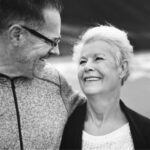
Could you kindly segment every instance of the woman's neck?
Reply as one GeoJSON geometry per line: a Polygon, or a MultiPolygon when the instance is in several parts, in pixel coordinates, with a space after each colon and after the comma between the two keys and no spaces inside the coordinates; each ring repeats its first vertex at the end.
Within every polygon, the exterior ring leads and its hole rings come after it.
{"type": "Polygon", "coordinates": [[[90,134],[98,136],[99,135],[104,135],[109,133],[119,128],[124,125],[127,121],[125,117],[120,108],[119,101],[119,99],[106,99],[99,98],[99,100],[93,99],[88,100],[87,104],[87,108],[86,119],[84,123],[84,130],[90,134]]]}
{"type": "Polygon", "coordinates": [[[120,97],[119,93],[118,95],[112,96],[107,95],[103,96],[97,96],[89,97],[87,103],[87,113],[86,120],[87,122],[91,122],[91,124],[95,124],[95,126],[100,127],[105,126],[105,125],[110,123],[115,124],[122,124],[127,121],[126,120],[120,108],[119,101],[120,97]]]}

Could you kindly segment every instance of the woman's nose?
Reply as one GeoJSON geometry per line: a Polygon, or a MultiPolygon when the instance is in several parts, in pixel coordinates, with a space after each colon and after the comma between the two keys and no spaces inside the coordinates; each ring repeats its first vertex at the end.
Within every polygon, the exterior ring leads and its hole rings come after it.
{"type": "Polygon", "coordinates": [[[94,69],[94,68],[91,62],[87,62],[85,66],[84,65],[84,69],[87,73],[89,71],[93,71],[94,69]]]}

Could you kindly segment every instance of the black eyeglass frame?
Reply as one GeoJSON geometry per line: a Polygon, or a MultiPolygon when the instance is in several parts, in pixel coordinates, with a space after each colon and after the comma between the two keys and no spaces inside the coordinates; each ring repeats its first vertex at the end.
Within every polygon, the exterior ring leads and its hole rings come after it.
{"type": "Polygon", "coordinates": [[[61,37],[55,38],[53,39],[55,40],[50,39],[38,32],[30,28],[23,25],[20,25],[21,27],[28,31],[33,35],[39,38],[44,40],[45,42],[49,44],[50,43],[52,47],[52,48],[56,47],[61,40],[61,37]]]}

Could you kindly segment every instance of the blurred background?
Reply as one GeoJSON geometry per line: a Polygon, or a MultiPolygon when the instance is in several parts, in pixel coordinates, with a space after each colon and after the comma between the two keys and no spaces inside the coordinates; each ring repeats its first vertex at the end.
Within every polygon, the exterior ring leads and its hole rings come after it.
{"type": "Polygon", "coordinates": [[[53,57],[49,59],[50,64],[54,65],[66,78],[71,85],[72,85],[75,90],[81,91],[79,85],[77,77],[77,67],[72,60],[72,48],[74,44],[78,39],[80,34],[84,32],[88,27],[94,26],[100,24],[111,24],[115,26],[128,32],[129,39],[131,43],[134,47],[134,52],[135,56],[133,60],[131,76],[123,87],[121,97],[126,104],[133,109],[146,116],[150,118],[150,0],[62,0],[63,6],[64,7],[61,15],[62,17],[62,41],[60,44],[60,49],[61,55],[58,57],[53,57]]]}

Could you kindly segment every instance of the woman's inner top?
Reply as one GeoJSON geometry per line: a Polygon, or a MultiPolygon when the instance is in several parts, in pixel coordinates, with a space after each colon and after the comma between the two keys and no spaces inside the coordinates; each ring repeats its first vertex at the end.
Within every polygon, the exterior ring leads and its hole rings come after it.
{"type": "Polygon", "coordinates": [[[83,130],[82,139],[82,149],[85,150],[117,150],[134,150],[134,147],[131,135],[130,130],[129,124],[127,123],[118,129],[108,134],[100,136],[95,136],[88,133],[84,131],[83,130]]]}

